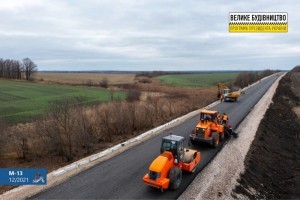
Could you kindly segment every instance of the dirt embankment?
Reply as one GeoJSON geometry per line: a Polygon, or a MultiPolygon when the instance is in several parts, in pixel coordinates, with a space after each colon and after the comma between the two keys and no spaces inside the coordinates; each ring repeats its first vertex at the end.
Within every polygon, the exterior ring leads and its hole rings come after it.
{"type": "Polygon", "coordinates": [[[273,102],[270,106],[259,126],[254,140],[245,160],[245,170],[238,181],[239,183],[233,191],[232,196],[236,198],[243,196],[252,199],[286,199],[291,198],[295,199],[300,198],[300,138],[300,121],[294,111],[300,106],[300,95],[295,91],[300,91],[300,73],[295,69],[283,77],[273,98],[273,102]]]}

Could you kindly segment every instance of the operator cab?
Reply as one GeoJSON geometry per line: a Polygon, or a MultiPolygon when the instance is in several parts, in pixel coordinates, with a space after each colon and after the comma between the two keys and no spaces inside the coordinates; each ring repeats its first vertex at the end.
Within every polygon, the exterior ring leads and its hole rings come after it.
{"type": "Polygon", "coordinates": [[[200,116],[200,121],[204,122],[205,120],[208,121],[212,121],[212,119],[213,115],[211,114],[205,113],[201,113],[200,116]]]}
{"type": "Polygon", "coordinates": [[[165,152],[163,151],[168,151],[172,153],[174,157],[175,161],[174,160],[175,164],[177,160],[177,162],[181,162],[184,156],[184,137],[174,135],[170,135],[165,137],[164,137],[162,141],[161,149],[161,153],[165,152]]]}
{"type": "Polygon", "coordinates": [[[217,112],[215,113],[208,113],[210,114],[206,113],[201,113],[200,116],[200,120],[203,124],[204,121],[217,122],[217,121],[219,117],[219,113],[217,112]]]}
{"type": "Polygon", "coordinates": [[[230,89],[223,89],[223,93],[224,95],[230,93],[230,89]]]}

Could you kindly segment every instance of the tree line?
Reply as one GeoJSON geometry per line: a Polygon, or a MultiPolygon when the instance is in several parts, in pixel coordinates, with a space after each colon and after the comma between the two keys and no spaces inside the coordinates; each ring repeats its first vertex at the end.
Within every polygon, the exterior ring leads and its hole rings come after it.
{"type": "Polygon", "coordinates": [[[142,72],[138,72],[136,75],[136,77],[146,77],[151,78],[159,76],[168,75],[173,75],[184,74],[188,74],[188,72],[172,71],[140,71],[142,72]]]}
{"type": "MultiPolygon", "coordinates": [[[[214,90],[208,94],[206,90],[202,90],[198,93],[192,92],[188,93],[183,88],[174,88],[172,93],[168,93],[164,96],[148,96],[144,101],[139,101],[139,93],[135,90],[126,101],[112,101],[108,103],[93,106],[92,108],[88,108],[83,104],[85,97],[71,97],[50,102],[48,112],[42,117],[30,125],[20,125],[11,127],[0,120],[0,130],[2,130],[2,134],[0,134],[0,157],[12,152],[16,152],[19,158],[30,160],[34,160],[41,157],[60,157],[67,162],[80,158],[93,152],[99,151],[102,147],[107,148],[109,144],[124,141],[132,135],[137,135],[142,132],[167,122],[175,118],[206,105],[214,100],[214,90]],[[12,149],[7,147],[13,143],[12,149]],[[10,143],[6,143],[9,139],[10,143]]],[[[2,163],[0,159],[0,168],[2,163]]]]}
{"type": "Polygon", "coordinates": [[[260,72],[243,72],[239,73],[234,82],[234,85],[239,86],[241,88],[243,88],[263,78],[273,74],[280,71],[276,70],[272,70],[268,69],[260,72]]]}
{"type": "Polygon", "coordinates": [[[33,72],[37,71],[37,66],[30,58],[26,58],[22,59],[22,61],[10,59],[4,59],[0,58],[0,78],[17,79],[23,79],[30,80],[31,76],[33,73],[33,72]]]}

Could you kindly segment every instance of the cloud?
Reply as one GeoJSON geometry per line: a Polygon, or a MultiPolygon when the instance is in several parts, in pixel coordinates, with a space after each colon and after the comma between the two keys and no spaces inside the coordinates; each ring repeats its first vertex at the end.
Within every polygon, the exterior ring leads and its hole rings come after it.
{"type": "Polygon", "coordinates": [[[28,56],[37,63],[40,70],[93,70],[164,70],[249,69],[280,68],[289,69],[297,65],[300,46],[300,27],[298,26],[300,18],[298,1],[267,1],[261,2],[257,0],[249,2],[243,1],[236,2],[208,1],[201,2],[197,0],[182,1],[176,0],[121,0],[88,0],[84,1],[50,0],[35,1],[1,0],[0,7],[0,50],[3,58],[21,59],[28,56]],[[276,11],[289,13],[289,33],[279,34],[236,34],[228,33],[228,12],[236,12],[248,11],[276,11]]]}

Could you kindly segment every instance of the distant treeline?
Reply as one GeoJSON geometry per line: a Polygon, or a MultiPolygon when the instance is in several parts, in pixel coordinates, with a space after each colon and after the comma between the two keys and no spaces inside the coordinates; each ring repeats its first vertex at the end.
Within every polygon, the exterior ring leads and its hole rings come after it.
{"type": "Polygon", "coordinates": [[[221,72],[224,73],[241,72],[239,71],[142,71],[140,72],[136,72],[136,77],[146,77],[151,78],[166,75],[174,75],[191,74],[206,74],[217,73],[221,72]]]}
{"type": "Polygon", "coordinates": [[[32,60],[28,58],[24,58],[22,61],[10,59],[2,59],[1,57],[0,62],[0,78],[19,79],[24,79],[29,80],[33,72],[37,70],[37,66],[32,60]]]}
{"type": "Polygon", "coordinates": [[[235,80],[234,85],[238,86],[242,88],[247,86],[265,77],[275,73],[279,72],[279,70],[272,70],[268,69],[260,72],[243,72],[239,73],[235,80]]]}
{"type": "Polygon", "coordinates": [[[164,75],[174,75],[183,74],[187,74],[190,72],[176,71],[141,71],[143,72],[138,72],[136,73],[136,77],[146,77],[150,78],[164,75]]]}
{"type": "Polygon", "coordinates": [[[89,70],[73,71],[67,70],[69,71],[63,70],[64,71],[58,70],[39,70],[39,72],[48,73],[91,73],[110,74],[141,74],[147,72],[145,73],[161,72],[165,74],[171,74],[175,73],[184,74],[201,74],[214,73],[221,72],[228,73],[237,72],[241,72],[241,70],[222,70],[206,71],[208,70],[203,71],[199,70],[189,71],[150,71],[131,71],[113,70],[89,70]]]}

